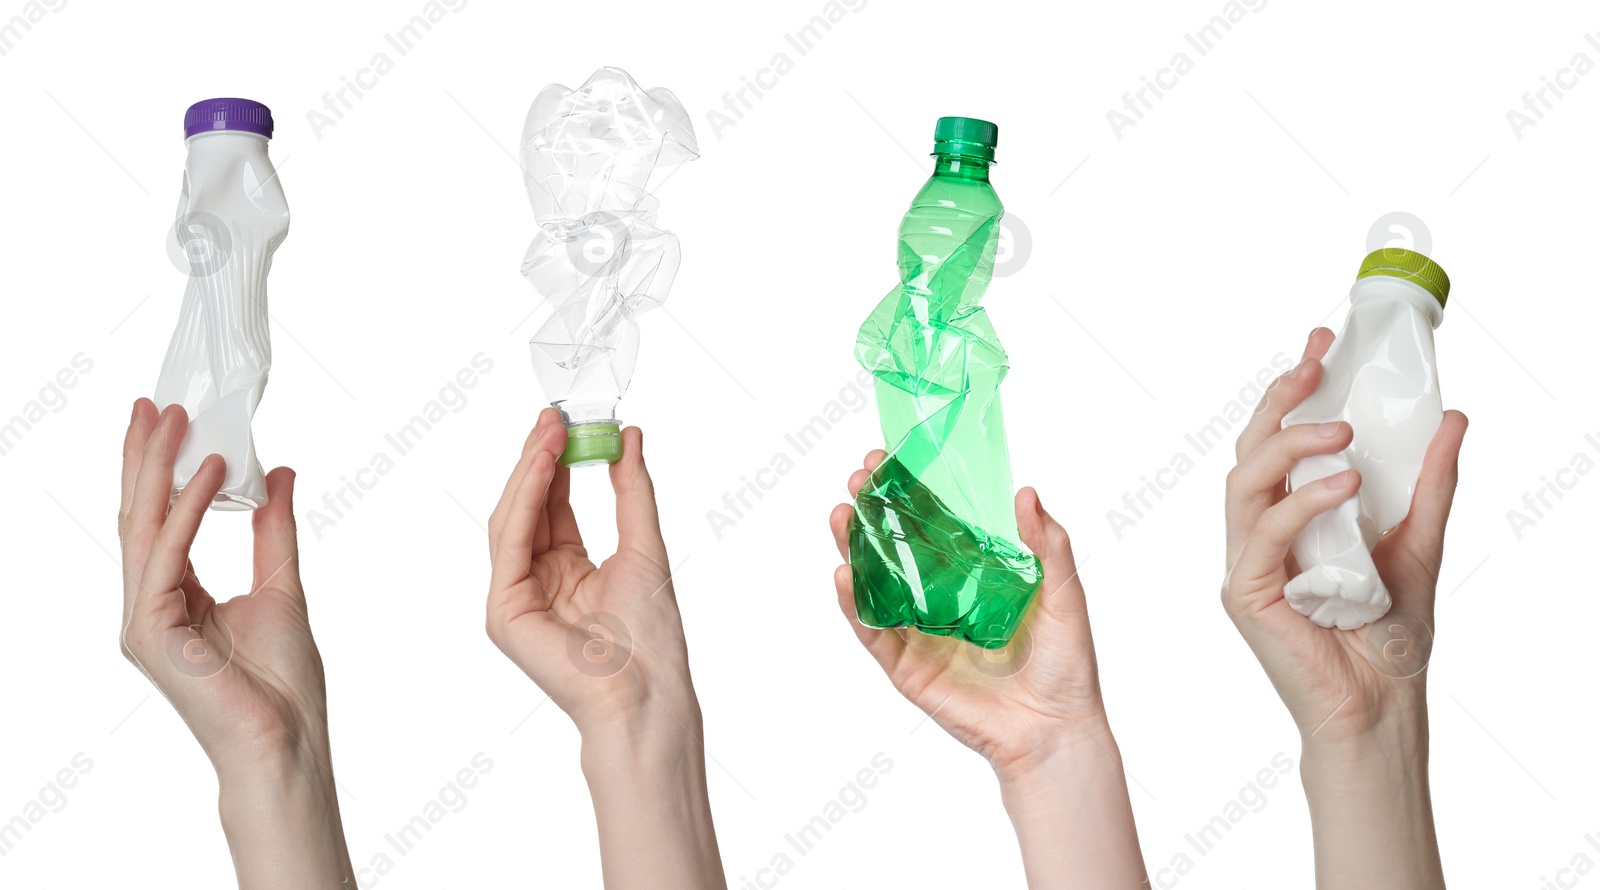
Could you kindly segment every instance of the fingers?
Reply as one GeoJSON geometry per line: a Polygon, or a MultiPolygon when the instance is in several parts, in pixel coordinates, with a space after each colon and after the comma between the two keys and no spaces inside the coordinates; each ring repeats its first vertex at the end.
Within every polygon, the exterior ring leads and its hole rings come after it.
{"type": "Polygon", "coordinates": [[[1081,619],[1083,628],[1087,629],[1086,599],[1067,531],[1043,507],[1036,491],[1030,487],[1024,487],[1015,496],[1015,507],[1019,532],[1023,542],[1040,559],[1043,571],[1038,607],[1058,617],[1081,619]]]}
{"type": "Polygon", "coordinates": [[[1236,532],[1247,531],[1261,512],[1281,498],[1287,476],[1298,461],[1311,456],[1336,453],[1349,446],[1353,438],[1353,428],[1343,421],[1319,424],[1296,424],[1271,435],[1229,472],[1226,482],[1227,513],[1230,535],[1230,554],[1237,543],[1233,540],[1236,532]]]}
{"type": "Polygon", "coordinates": [[[1300,362],[1291,370],[1274,381],[1236,443],[1236,457],[1243,459],[1280,429],[1285,414],[1317,389],[1322,379],[1323,372],[1321,360],[1333,342],[1334,336],[1328,329],[1319,327],[1311,332],[1300,362]]]}
{"type": "Polygon", "coordinates": [[[512,509],[519,487],[524,483],[535,458],[542,453],[557,459],[566,444],[565,428],[561,421],[559,412],[552,408],[542,411],[533,429],[528,436],[504,488],[501,497],[488,520],[490,558],[492,564],[500,551],[499,541],[506,523],[506,518],[512,509]]]}
{"type": "Polygon", "coordinates": [[[174,462],[187,428],[187,415],[180,405],[172,405],[161,411],[142,452],[132,500],[128,512],[125,546],[138,564],[134,571],[142,569],[144,556],[161,525],[171,501],[174,462]]]}
{"type": "Polygon", "coordinates": [[[849,532],[849,523],[854,512],[851,504],[838,504],[832,511],[829,518],[829,522],[840,556],[848,562],[850,557],[848,536],[849,532]]]}
{"type": "Polygon", "coordinates": [[[547,498],[545,511],[548,528],[550,547],[572,544],[582,546],[582,537],[570,499],[570,487],[571,475],[568,467],[558,464],[547,498]]]}
{"type": "Polygon", "coordinates": [[[1461,411],[1447,411],[1426,453],[1408,516],[1395,533],[1396,542],[1404,541],[1430,565],[1437,567],[1442,559],[1445,527],[1451,510],[1458,477],[1458,458],[1468,425],[1467,417],[1461,411]]]}
{"type": "Polygon", "coordinates": [[[840,565],[834,572],[837,600],[839,607],[858,639],[885,672],[892,675],[895,666],[904,653],[907,645],[905,641],[895,629],[880,629],[868,628],[859,621],[855,604],[851,569],[849,565],[840,565]]]}
{"type": "Polygon", "coordinates": [[[1261,608],[1282,596],[1280,579],[1291,546],[1314,517],[1338,505],[1356,494],[1360,484],[1359,472],[1348,470],[1301,487],[1279,502],[1261,513],[1246,540],[1238,558],[1230,569],[1224,597],[1230,609],[1245,607],[1261,608]]]}
{"type": "Polygon", "coordinates": [[[299,576],[297,533],[293,510],[293,494],[296,475],[289,467],[278,467],[266,475],[267,505],[255,511],[252,521],[254,543],[252,593],[268,587],[285,591],[303,604],[304,595],[299,576]]]}
{"type": "Polygon", "coordinates": [[[535,451],[518,487],[513,493],[497,528],[492,525],[490,531],[492,554],[491,591],[506,590],[528,576],[534,556],[534,540],[550,484],[555,474],[557,455],[544,447],[535,451]]]}
{"type": "Polygon", "coordinates": [[[123,458],[119,515],[126,521],[133,501],[136,483],[142,462],[142,455],[159,418],[159,412],[148,398],[135,400],[123,448],[123,458]]]}
{"type": "Polygon", "coordinates": [[[132,627],[146,632],[187,625],[188,621],[183,584],[188,571],[190,550],[204,515],[224,482],[226,465],[220,456],[214,454],[206,457],[179,497],[157,533],[140,579],[132,610],[132,627]]]}
{"type": "Polygon", "coordinates": [[[635,426],[622,430],[622,457],[610,467],[610,477],[616,497],[616,516],[619,550],[630,549],[664,559],[665,549],[659,525],[658,511],[652,481],[645,465],[642,447],[642,431],[635,426]]]}
{"type": "Polygon", "coordinates": [[[863,468],[854,472],[849,478],[847,485],[847,489],[851,498],[854,499],[871,474],[878,468],[887,457],[887,453],[882,449],[876,449],[867,454],[863,463],[863,468]]]}

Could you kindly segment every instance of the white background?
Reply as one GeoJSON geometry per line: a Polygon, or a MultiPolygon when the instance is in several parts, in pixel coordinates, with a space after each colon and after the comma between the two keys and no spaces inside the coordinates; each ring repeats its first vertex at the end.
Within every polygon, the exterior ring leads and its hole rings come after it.
{"type": "MultiPolygon", "coordinates": [[[[1540,888],[1600,833],[1594,753],[1594,548],[1600,479],[1583,476],[1546,517],[1516,536],[1506,514],[1581,452],[1600,462],[1592,372],[1598,75],[1584,78],[1518,139],[1506,113],[1568,64],[1600,23],[1580,3],[1540,4],[1489,17],[1455,4],[1257,5],[1203,58],[1185,41],[1224,4],[869,3],[853,8],[803,57],[785,39],[824,8],[819,0],[734,5],[468,3],[451,11],[403,58],[384,41],[424,4],[69,3],[49,11],[0,57],[4,302],[0,418],[18,411],[78,352],[93,361],[65,401],[0,460],[7,593],[0,635],[0,819],[10,819],[79,751],[94,767],[0,863],[0,885],[21,888],[146,884],[207,889],[231,882],[210,769],[180,720],[118,652],[117,488],[119,448],[131,400],[152,390],[185,282],[166,249],[184,156],[180,123],[188,103],[220,94],[268,103],[279,121],[272,147],[294,216],[270,278],[276,363],[254,430],[264,461],[298,469],[304,577],[327,672],[343,818],[359,868],[478,751],[493,759],[491,772],[377,887],[599,886],[597,847],[572,724],[483,635],[484,521],[540,404],[525,346],[535,297],[517,270],[535,224],[512,158],[529,101],[546,82],[578,83],[606,63],[673,90],[694,114],[703,154],[659,189],[662,224],[681,235],[685,260],[666,311],[646,316],[639,372],[621,412],[645,429],[705,717],[710,783],[730,884],[755,875],[878,751],[894,767],[778,887],[1022,886],[1021,863],[989,769],[894,693],[834,608],[827,512],[878,433],[871,408],[848,416],[719,541],[706,517],[851,381],[855,327],[894,281],[894,226],[924,177],[934,118],[963,113],[1000,123],[998,193],[1031,233],[1031,255],[986,300],[1013,363],[1004,390],[1017,484],[1033,484],[1073,534],[1089,593],[1106,699],[1130,776],[1143,848],[1154,873],[1185,851],[1196,861],[1182,888],[1310,888],[1307,808],[1293,773],[1205,857],[1185,843],[1281,751],[1299,763],[1296,730],[1218,604],[1227,439],[1119,539],[1106,517],[1283,351],[1293,358],[1319,321],[1335,325],[1374,220],[1394,210],[1419,215],[1455,285],[1437,340],[1447,403],[1472,417],[1441,585],[1432,673],[1433,789],[1446,870],[1453,887],[1540,888]],[[468,399],[319,540],[307,513],[482,351],[495,363],[468,399]],[[1183,50],[1195,67],[1119,140],[1106,113],[1183,50]],[[383,50],[395,67],[320,136],[306,115],[383,50]],[[720,133],[706,115],[783,51],[794,67],[720,133]]],[[[248,520],[212,513],[194,556],[218,597],[246,591],[248,520]]],[[[610,489],[596,470],[574,484],[591,552],[610,552],[610,489]]]]}

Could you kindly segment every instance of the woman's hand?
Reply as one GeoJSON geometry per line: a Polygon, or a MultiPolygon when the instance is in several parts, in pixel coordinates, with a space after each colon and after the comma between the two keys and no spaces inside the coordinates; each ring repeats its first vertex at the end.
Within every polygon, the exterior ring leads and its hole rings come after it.
{"type": "Polygon", "coordinates": [[[1372,555],[1394,602],[1389,614],[1374,624],[1351,630],[1320,627],[1294,611],[1283,597],[1284,584],[1298,573],[1290,547],[1313,517],[1356,495],[1362,480],[1354,469],[1287,492],[1286,477],[1298,459],[1340,451],[1351,443],[1354,432],[1346,422],[1280,427],[1285,414],[1316,390],[1322,379],[1321,361],[1335,337],[1321,327],[1312,332],[1300,363],[1275,383],[1237,442],[1238,464],[1228,477],[1226,501],[1228,571],[1221,596],[1226,610],[1264,668],[1303,736],[1302,769],[1316,833],[1319,887],[1443,887],[1427,787],[1426,669],[1433,639],[1435,597],[1445,530],[1457,480],[1457,459],[1467,425],[1464,414],[1448,411],[1428,449],[1407,518],[1379,542],[1372,555]]]}
{"type": "Polygon", "coordinates": [[[570,472],[558,460],[568,438],[558,410],[541,413],[488,524],[492,569],[487,612],[487,634],[577,725],[583,737],[583,766],[595,805],[606,888],[714,890],[725,886],[705,785],[702,719],[689,672],[687,650],[650,477],[643,462],[641,433],[636,427],[623,430],[623,457],[609,469],[616,500],[618,551],[598,566],[589,560],[569,498],[570,472]]]}
{"type": "Polygon", "coordinates": [[[174,461],[187,429],[188,417],[179,405],[158,412],[151,400],[136,401],[125,441],[119,526],[124,574],[122,651],[160,690],[186,722],[218,772],[223,820],[242,887],[333,886],[353,877],[343,837],[331,768],[322,662],[310,630],[297,562],[297,544],[292,509],[293,472],[281,467],[267,476],[269,503],[253,514],[254,576],[251,592],[218,604],[199,583],[188,553],[207,510],[223,482],[226,468],[220,455],[209,455],[169,511],[174,461]]]}
{"type": "MultiPolygon", "coordinates": [[[[1017,523],[1022,540],[1042,560],[1041,586],[1014,639],[1005,647],[989,651],[951,637],[927,635],[903,628],[875,629],[862,625],[856,616],[851,568],[846,562],[834,571],[838,605],[864,647],[881,666],[896,689],[956,739],[989,759],[1000,780],[1003,800],[1016,828],[1030,887],[1147,887],[1121,760],[1103,707],[1085,597],[1066,530],[1046,512],[1034,490],[1025,487],[1016,496],[1017,523]]],[[[829,520],[841,557],[849,558],[848,537],[853,508],[840,503],[829,520]]],[[[852,499],[887,455],[876,449],[850,478],[847,486],[852,499]]]]}

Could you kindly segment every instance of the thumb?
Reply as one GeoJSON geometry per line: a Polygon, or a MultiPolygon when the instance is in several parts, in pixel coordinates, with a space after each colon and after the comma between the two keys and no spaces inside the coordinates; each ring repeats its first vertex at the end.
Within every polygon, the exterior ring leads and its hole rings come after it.
{"type": "Polygon", "coordinates": [[[252,520],[254,543],[252,592],[269,585],[282,589],[303,600],[303,592],[300,588],[296,523],[293,512],[293,491],[296,478],[294,471],[286,467],[280,467],[271,471],[266,477],[267,505],[255,511],[252,520]]]}
{"type": "Polygon", "coordinates": [[[629,427],[622,431],[622,457],[610,467],[610,477],[616,498],[616,515],[619,550],[630,549],[664,557],[664,550],[653,483],[644,462],[642,451],[642,431],[636,427],[629,427]]]}
{"type": "Polygon", "coordinates": [[[1029,486],[1017,492],[1015,506],[1019,532],[1023,541],[1041,561],[1043,572],[1038,595],[1038,609],[1059,619],[1081,619],[1086,617],[1086,598],[1067,531],[1043,507],[1037,492],[1029,486]]]}

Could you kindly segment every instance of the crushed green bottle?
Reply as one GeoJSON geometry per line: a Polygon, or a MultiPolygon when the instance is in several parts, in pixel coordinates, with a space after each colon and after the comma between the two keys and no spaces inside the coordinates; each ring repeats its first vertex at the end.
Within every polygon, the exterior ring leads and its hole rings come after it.
{"type": "Polygon", "coordinates": [[[876,377],[877,400],[888,456],[857,493],[850,536],[850,558],[858,616],[864,625],[878,628],[908,626],[929,634],[954,636],[986,648],[1003,647],[1013,636],[1037,589],[1041,574],[1038,560],[1020,542],[1013,507],[1013,489],[998,386],[1008,370],[1007,357],[980,302],[992,276],[1003,206],[988,180],[999,130],[993,123],[969,118],[945,117],[935,125],[935,172],[915,197],[899,228],[899,285],[878,304],[859,331],[855,355],[876,377]]]}

